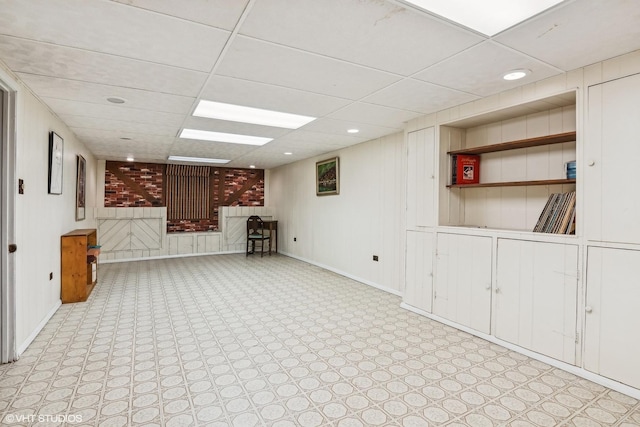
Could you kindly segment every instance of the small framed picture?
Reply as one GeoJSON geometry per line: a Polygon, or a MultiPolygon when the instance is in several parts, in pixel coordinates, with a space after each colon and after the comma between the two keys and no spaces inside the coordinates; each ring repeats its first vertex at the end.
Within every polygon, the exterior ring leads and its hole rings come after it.
{"type": "Polygon", "coordinates": [[[63,174],[63,148],[64,142],[62,138],[53,131],[49,135],[49,160],[48,183],[48,193],[58,195],[62,194],[63,174]]]}
{"type": "Polygon", "coordinates": [[[322,161],[316,163],[316,192],[317,196],[331,195],[335,195],[339,194],[340,185],[339,170],[339,160],[338,156],[333,158],[322,161]]]}
{"type": "Polygon", "coordinates": [[[77,154],[77,175],[76,198],[76,221],[84,220],[86,215],[85,211],[86,207],[86,195],[85,191],[86,187],[86,162],[83,156],[77,154]]]}

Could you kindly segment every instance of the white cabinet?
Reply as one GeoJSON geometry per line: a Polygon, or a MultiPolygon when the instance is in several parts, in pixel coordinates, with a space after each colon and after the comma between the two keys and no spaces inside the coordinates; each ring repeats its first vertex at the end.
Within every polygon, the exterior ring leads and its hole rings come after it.
{"type": "Polygon", "coordinates": [[[432,312],[433,272],[433,233],[413,231],[407,231],[406,258],[406,276],[405,291],[403,301],[407,304],[428,312],[432,312]]]}
{"type": "Polygon", "coordinates": [[[416,131],[408,134],[407,194],[407,228],[412,229],[418,226],[431,226],[435,225],[434,203],[435,195],[435,132],[433,127],[416,131]]]}
{"type": "Polygon", "coordinates": [[[434,295],[433,310],[434,314],[484,333],[490,334],[492,250],[492,237],[437,233],[437,239],[435,291],[434,295]]]}
{"type": "Polygon", "coordinates": [[[495,336],[504,340],[571,364],[575,364],[576,348],[577,305],[578,291],[578,246],[572,245],[505,239],[498,239],[497,260],[497,273],[495,293],[495,336]]]}
{"type": "Polygon", "coordinates": [[[587,290],[585,312],[585,338],[584,367],[588,370],[636,388],[640,388],[640,311],[638,307],[640,300],[640,251],[594,247],[588,247],[588,255],[587,290]]]}
{"type": "Polygon", "coordinates": [[[640,74],[589,87],[586,151],[586,167],[585,174],[586,190],[585,195],[586,203],[585,218],[587,223],[586,235],[589,240],[640,244],[640,228],[637,223],[640,216],[640,199],[636,185],[638,178],[638,167],[636,159],[640,158],[640,145],[637,140],[640,132],[640,74]]]}

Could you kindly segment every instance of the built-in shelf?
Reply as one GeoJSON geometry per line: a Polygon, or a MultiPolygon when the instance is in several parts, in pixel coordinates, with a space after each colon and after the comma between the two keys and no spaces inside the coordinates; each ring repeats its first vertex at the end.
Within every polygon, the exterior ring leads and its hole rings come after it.
{"type": "Polygon", "coordinates": [[[575,179],[553,179],[549,180],[544,180],[522,181],[500,182],[488,183],[466,184],[447,185],[448,188],[471,188],[494,187],[504,187],[523,186],[546,185],[573,184],[577,183],[575,179]]]}
{"type": "MultiPolygon", "coordinates": [[[[481,146],[451,151],[447,153],[451,155],[464,154],[476,154],[474,155],[503,151],[525,148],[569,142],[576,141],[576,131],[569,132],[519,140],[502,143],[481,146]]],[[[543,184],[527,184],[530,185],[545,185],[543,184]]]]}

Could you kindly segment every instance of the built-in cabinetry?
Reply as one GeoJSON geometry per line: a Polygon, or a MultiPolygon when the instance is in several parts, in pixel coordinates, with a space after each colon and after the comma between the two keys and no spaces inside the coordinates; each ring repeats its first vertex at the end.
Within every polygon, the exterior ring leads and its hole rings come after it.
{"type": "Polygon", "coordinates": [[[471,236],[459,234],[438,233],[437,238],[436,263],[436,272],[433,309],[434,314],[484,333],[490,333],[491,296],[492,280],[492,238],[484,236],[471,236]]]}
{"type": "Polygon", "coordinates": [[[497,238],[497,273],[495,289],[494,333],[496,337],[573,365],[576,360],[578,289],[578,246],[575,245],[497,238]]]}
{"type": "MultiPolygon", "coordinates": [[[[407,204],[407,269],[404,307],[529,354],[635,396],[640,396],[640,341],[638,337],[640,284],[640,192],[636,191],[637,175],[634,159],[640,158],[640,101],[640,78],[638,74],[489,112],[463,116],[462,111],[473,111],[475,106],[465,106],[422,119],[434,126],[408,133],[407,204]],[[575,236],[532,232],[551,193],[577,192],[575,236]],[[480,183],[471,185],[452,185],[452,155],[480,155],[480,183]],[[577,179],[567,180],[565,164],[576,161],[577,179]]],[[[490,103],[477,103],[477,109],[490,103]]]]}
{"type": "Polygon", "coordinates": [[[93,289],[97,281],[97,256],[99,252],[97,245],[97,236],[96,229],[78,229],[61,236],[61,299],[63,303],[70,303],[86,301],[93,289]]]}

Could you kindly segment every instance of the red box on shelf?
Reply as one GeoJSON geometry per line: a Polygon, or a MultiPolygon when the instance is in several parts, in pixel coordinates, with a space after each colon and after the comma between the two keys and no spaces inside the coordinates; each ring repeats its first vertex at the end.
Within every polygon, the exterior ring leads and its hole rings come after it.
{"type": "Polygon", "coordinates": [[[474,184],[479,183],[480,173],[480,155],[457,154],[452,156],[452,185],[469,184],[474,184]]]}

